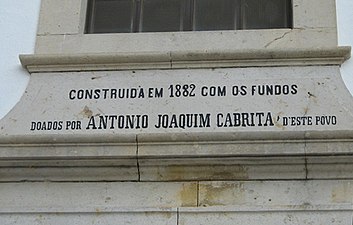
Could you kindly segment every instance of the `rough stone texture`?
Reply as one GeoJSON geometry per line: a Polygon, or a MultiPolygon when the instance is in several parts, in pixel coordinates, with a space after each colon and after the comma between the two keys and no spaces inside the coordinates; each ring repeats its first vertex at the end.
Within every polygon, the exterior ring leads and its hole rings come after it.
{"type": "Polygon", "coordinates": [[[220,69],[178,70],[153,70],[65,73],[40,73],[32,74],[31,80],[26,92],[20,104],[16,106],[12,112],[0,122],[0,134],[6,134],[8,139],[13,135],[45,135],[68,135],[119,134],[123,135],[130,134],[193,133],[241,132],[286,131],[319,131],[348,130],[352,129],[352,106],[344,103],[351,98],[341,80],[337,66],[307,66],[303,67],[234,68],[220,69]],[[117,116],[136,115],[146,115],[146,127],[141,128],[141,124],[129,126],[122,122],[118,125],[109,120],[109,125],[103,126],[99,121],[109,115],[117,116]],[[184,128],[179,125],[170,125],[172,114],[178,116],[188,114],[197,114],[198,118],[190,127],[184,128]],[[257,116],[253,123],[243,121],[250,121],[241,119],[242,124],[236,125],[235,119],[230,119],[230,123],[226,122],[228,113],[255,113],[264,113],[262,117],[257,116]],[[134,89],[137,94],[143,92],[143,97],[129,97],[127,93],[124,98],[112,97],[110,89],[126,91],[134,89]],[[293,121],[285,118],[291,117],[300,118],[304,116],[312,118],[312,124],[302,122],[298,124],[297,119],[293,121]],[[43,122],[62,123],[57,129],[42,128],[43,122]],[[179,92],[184,96],[176,97],[176,85],[189,85],[186,91],[179,92]],[[101,94],[97,97],[84,97],[87,91],[100,90],[101,94]],[[166,125],[158,129],[161,115],[168,115],[166,125]],[[272,87],[272,92],[261,94],[261,89],[267,86],[272,87]],[[209,117],[209,121],[202,125],[200,116],[209,117]],[[273,92],[276,85],[279,89],[278,95],[273,92]],[[30,114],[23,115],[23,111],[30,111],[30,114]],[[175,87],[171,95],[171,85],[175,87]],[[242,94],[242,85],[246,91],[242,94]],[[108,89],[107,96],[103,91],[108,89]],[[156,90],[162,93],[157,95],[156,90]]]}
{"type": "Polygon", "coordinates": [[[20,55],[20,60],[22,64],[30,73],[47,72],[64,72],[101,71],[121,70],[164,69],[194,69],[217,68],[251,67],[292,66],[319,66],[340,65],[350,57],[350,47],[326,47],[314,49],[306,48],[286,48],[274,49],[249,49],[225,50],[193,51],[189,50],[183,51],[143,52],[145,53],[109,53],[109,52],[98,54],[93,53],[57,54],[46,54],[20,55]]]}
{"type": "Polygon", "coordinates": [[[25,212],[47,210],[47,212],[60,212],[81,211],[106,211],[110,209],[114,209],[122,211],[125,209],[161,208],[193,207],[197,206],[197,182],[160,183],[158,182],[153,183],[135,182],[115,182],[107,183],[103,182],[81,183],[64,183],[42,182],[34,183],[4,183],[0,185],[0,189],[2,206],[0,212],[4,213],[13,211],[18,213],[25,212]]]}
{"type": "Polygon", "coordinates": [[[220,206],[243,205],[272,206],[278,206],[299,205],[308,206],[312,205],[353,204],[353,185],[352,181],[338,180],[325,181],[320,180],[316,181],[281,181],[273,182],[269,181],[255,182],[233,182],[229,181],[219,182],[199,182],[199,207],[220,206]]]}
{"type": "Polygon", "coordinates": [[[90,224],[95,225],[124,225],[128,224],[159,225],[176,225],[177,217],[177,213],[167,212],[149,212],[133,213],[129,212],[119,213],[102,213],[98,211],[93,213],[80,213],[76,214],[70,213],[54,213],[48,214],[44,213],[22,214],[5,214],[1,215],[0,220],[0,224],[23,225],[38,225],[42,224],[51,225],[65,224],[84,225],[90,224]]]}
{"type": "Polygon", "coordinates": [[[0,224],[95,224],[179,224],[233,224],[237,223],[252,224],[305,224],[309,225],[330,224],[351,225],[353,186],[352,180],[323,180],[321,181],[265,181],[241,182],[227,181],[170,183],[162,182],[145,183],[141,182],[83,183],[4,183],[0,185],[0,199],[2,203],[0,210],[0,224]]]}
{"type": "Polygon", "coordinates": [[[265,212],[254,211],[244,212],[225,212],[201,213],[181,213],[179,217],[179,225],[193,225],[216,224],[230,225],[237,224],[246,224],[261,225],[266,224],[277,225],[281,225],[285,224],[290,225],[296,225],[300,224],[307,225],[320,225],[324,224],[341,225],[350,225],[352,213],[348,211],[339,210],[325,211],[318,210],[308,211],[289,211],[285,212],[281,211],[277,212],[271,212],[273,211],[265,212]]]}
{"type": "Polygon", "coordinates": [[[352,114],[351,98],[340,77],[338,66],[302,66],[297,67],[235,68],[179,70],[147,70],[51,73],[34,73],[24,97],[11,113],[0,122],[0,181],[17,181],[21,180],[36,181],[105,181],[173,181],[196,180],[275,180],[301,179],[352,178],[353,165],[350,160],[342,161],[341,155],[351,156],[353,147],[352,114]],[[71,91],[104,89],[151,88],[164,89],[163,97],[153,98],[114,98],[70,99],[71,91]],[[209,126],[200,128],[199,125],[184,128],[170,125],[158,128],[159,115],[183,115],[188,113],[210,115],[209,126]],[[241,115],[258,112],[270,112],[269,120],[274,124],[257,121],[251,126],[245,122],[241,125],[232,126],[235,120],[223,127],[219,122],[228,123],[225,117],[217,116],[237,113],[241,115]],[[124,116],[134,114],[148,115],[148,126],[144,129],[120,127],[111,121],[103,122],[107,116],[124,116]],[[262,95],[257,93],[256,88],[262,85],[296,86],[291,93],[262,95]],[[195,85],[194,96],[169,97],[170,85],[189,84],[195,85]],[[209,94],[210,87],[225,87],[227,91],[215,96],[201,96],[205,86],[209,94]],[[247,94],[233,94],[233,87],[246,87],[247,94]],[[54,130],[48,127],[48,123],[62,122],[62,128],[54,130]],[[297,122],[304,116],[312,119],[312,125],[297,122]],[[283,122],[290,117],[294,117],[294,124],[283,122]],[[251,95],[253,86],[255,90],[251,95]]]}
{"type": "Polygon", "coordinates": [[[36,60],[29,71],[59,71],[64,73],[33,73],[29,87],[20,103],[0,124],[0,224],[196,224],[298,224],[317,225],[321,224],[352,225],[353,180],[352,151],[353,147],[352,100],[341,80],[338,67],[350,54],[338,54],[334,0],[293,0],[294,29],[167,33],[83,35],[85,1],[77,0],[69,1],[43,0],[36,51],[45,56],[29,58],[36,60]],[[32,122],[65,121],[86,122],[92,118],[112,114],[155,113],[222,112],[254,112],[259,111],[272,111],[276,118],[287,116],[317,116],[324,117],[323,124],[286,126],[276,121],[275,126],[235,127],[214,127],[200,130],[196,129],[159,130],[151,127],[147,130],[109,130],[72,128],[54,131],[49,129],[31,129],[32,122]],[[120,101],[101,99],[68,101],[68,92],[72,89],[130,87],[137,85],[152,87],[160,85],[167,89],[171,81],[175,84],[188,82],[203,86],[224,85],[298,84],[298,93],[294,95],[250,96],[219,98],[171,99],[138,101],[127,99],[120,101]],[[94,72],[100,57],[92,57],[97,53],[104,53],[105,61],[99,65],[101,72],[94,72]],[[292,54],[285,55],[287,50],[300,48],[302,56],[296,59],[292,54]],[[241,52],[243,57],[241,62],[228,57],[230,53],[241,52]],[[219,67],[251,67],[272,66],[268,68],[211,69],[219,67]],[[121,64],[107,63],[113,53],[121,64]],[[177,68],[195,68],[191,70],[169,70],[177,68]],[[148,55],[163,56],[160,61],[148,55]],[[303,52],[315,54],[307,58],[303,52]],[[331,124],[334,115],[338,123],[331,124]],[[270,57],[262,58],[263,51],[270,57]],[[243,56],[252,55],[251,61],[243,56]],[[110,72],[103,70],[111,70],[127,70],[110,72]],[[140,53],[153,51],[150,55],[140,53]],[[67,71],[90,71],[75,73],[67,71]],[[159,182],[155,181],[180,181],[176,182],[159,182]],[[150,69],[145,71],[134,69],[150,69]]]}
{"type": "Polygon", "coordinates": [[[197,158],[185,159],[187,158],[157,159],[153,160],[149,159],[139,159],[139,163],[140,181],[153,181],[157,180],[162,181],[193,180],[261,180],[272,179],[276,180],[287,179],[306,179],[305,159],[301,157],[295,157],[277,157],[273,158],[269,157],[210,157],[206,159],[202,158],[197,158]]]}
{"type": "Polygon", "coordinates": [[[42,0],[41,7],[39,22],[38,30],[37,32],[38,36],[59,35],[65,39],[65,35],[79,34],[79,33],[84,25],[84,21],[85,20],[81,21],[82,16],[81,15],[85,13],[82,0],[63,0],[59,1],[53,0],[42,0]]]}
{"type": "Polygon", "coordinates": [[[313,49],[318,48],[333,47],[337,46],[337,39],[336,28],[320,28],[316,29],[298,29],[288,30],[288,29],[231,31],[213,32],[206,31],[202,32],[178,33],[163,33],[129,34],[112,34],[98,35],[94,34],[86,35],[68,35],[61,38],[55,35],[41,36],[37,37],[36,54],[61,54],[94,53],[121,53],[132,52],[136,53],[143,52],[187,51],[205,51],[205,46],[208,46],[208,50],[228,51],[230,49],[236,50],[243,49],[260,49],[304,48],[313,49]]]}
{"type": "Polygon", "coordinates": [[[328,28],[329,27],[334,28],[337,26],[335,0],[293,0],[293,6],[294,14],[293,12],[294,28],[302,28],[304,29],[309,28],[317,28],[324,27],[328,28]],[[320,6],[325,5],[325,8],[320,6]]]}

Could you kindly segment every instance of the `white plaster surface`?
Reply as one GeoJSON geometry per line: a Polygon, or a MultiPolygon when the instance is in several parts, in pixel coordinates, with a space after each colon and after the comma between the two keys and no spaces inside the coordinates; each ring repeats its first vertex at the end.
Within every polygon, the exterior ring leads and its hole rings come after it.
{"type": "Polygon", "coordinates": [[[0,0],[0,30],[1,34],[0,38],[1,42],[0,47],[0,119],[9,112],[20,99],[23,94],[28,83],[29,77],[28,72],[21,68],[21,65],[18,59],[18,55],[21,53],[33,53],[35,44],[35,40],[40,4],[40,0],[33,0],[29,1],[23,0],[0,0]]]}
{"type": "MultiPolygon", "coordinates": [[[[337,0],[336,3],[337,10],[338,28],[338,35],[339,45],[346,46],[353,46],[353,31],[352,27],[353,21],[353,1],[349,0],[337,0]]],[[[346,62],[342,65],[341,70],[342,77],[345,83],[351,94],[353,94],[353,60],[352,58],[346,62]]]]}
{"type": "MultiPolygon", "coordinates": [[[[40,0],[33,0],[29,1],[19,0],[0,0],[0,29],[2,34],[0,38],[1,39],[0,52],[0,118],[4,117],[14,106],[20,99],[24,92],[29,79],[28,73],[20,67],[18,55],[25,53],[34,53],[35,37],[37,30],[37,26],[40,4],[40,0]]],[[[353,21],[353,1],[349,0],[336,0],[338,18],[339,40],[339,45],[353,45],[353,31],[352,27],[353,21]]],[[[341,70],[343,78],[350,92],[353,93],[353,60],[351,59],[343,65],[341,70]]]]}

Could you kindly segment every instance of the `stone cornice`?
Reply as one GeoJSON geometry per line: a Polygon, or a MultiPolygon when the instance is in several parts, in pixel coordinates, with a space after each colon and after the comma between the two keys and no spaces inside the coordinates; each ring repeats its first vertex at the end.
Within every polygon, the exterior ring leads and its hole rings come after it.
{"type": "Polygon", "coordinates": [[[23,135],[4,135],[0,136],[0,145],[9,144],[7,145],[46,144],[54,145],[69,144],[97,144],[101,143],[105,144],[110,143],[128,144],[141,143],[148,143],[191,142],[227,142],[231,141],[249,143],[256,141],[264,142],[266,141],[275,142],[277,141],[282,142],[285,140],[289,142],[292,141],[298,141],[335,140],[339,141],[346,140],[353,140],[353,130],[309,131],[274,131],[230,132],[214,132],[172,133],[119,134],[53,134],[23,135]]]}
{"type": "Polygon", "coordinates": [[[1,136],[0,141],[0,171],[3,175],[0,181],[17,181],[21,180],[38,181],[42,180],[61,181],[116,181],[120,180],[129,181],[172,181],[195,180],[221,180],[225,179],[238,180],[324,179],[332,177],[339,179],[352,178],[352,165],[353,131],[305,131],[303,132],[256,132],[207,134],[203,133],[186,135],[182,134],[161,134],[117,136],[111,135],[86,135],[80,137],[76,135],[50,136],[41,135],[25,136],[1,136]],[[324,166],[331,169],[327,171],[320,171],[324,166]]]}
{"type": "Polygon", "coordinates": [[[119,70],[158,69],[174,69],[197,68],[255,67],[266,66],[291,66],[324,65],[340,65],[350,57],[351,47],[344,47],[309,49],[273,49],[269,50],[265,49],[251,49],[225,52],[227,51],[217,52],[208,51],[200,52],[153,52],[131,53],[124,53],[114,54],[110,53],[104,54],[44,54],[20,55],[21,64],[31,73],[36,72],[54,72],[77,71],[96,71],[119,70]]]}

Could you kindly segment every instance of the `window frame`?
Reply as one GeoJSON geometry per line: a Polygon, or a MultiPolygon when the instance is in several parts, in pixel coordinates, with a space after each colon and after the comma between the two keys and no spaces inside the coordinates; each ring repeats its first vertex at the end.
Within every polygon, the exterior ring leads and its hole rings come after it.
{"type": "Polygon", "coordinates": [[[122,53],[157,52],[162,53],[179,51],[198,52],[211,50],[220,52],[229,51],[243,51],[247,49],[255,50],[292,48],[307,49],[314,49],[337,46],[337,29],[335,0],[292,0],[293,29],[234,30],[220,31],[164,32],[97,34],[84,34],[85,23],[87,8],[87,0],[63,0],[59,2],[56,0],[42,0],[39,24],[35,52],[37,54],[91,54],[122,53]]]}
{"type": "MultiPolygon", "coordinates": [[[[225,29],[221,29],[208,26],[203,28],[197,27],[197,8],[198,0],[179,0],[178,4],[180,8],[179,28],[169,32],[198,31],[232,30],[266,29],[293,29],[292,0],[283,0],[282,10],[286,9],[283,14],[281,24],[267,24],[267,27],[261,25],[257,28],[253,28],[257,24],[252,24],[246,25],[246,19],[245,4],[247,0],[233,0],[232,4],[234,4],[234,9],[231,16],[233,17],[233,25],[225,29]]],[[[134,33],[157,32],[168,32],[158,28],[154,31],[144,31],[143,29],[145,0],[129,0],[131,9],[129,18],[130,26],[126,27],[118,27],[118,25],[112,26],[108,28],[100,27],[95,28],[97,24],[95,21],[97,3],[98,4],[105,2],[97,2],[97,0],[87,0],[87,7],[85,23],[85,34],[114,33],[134,33]],[[123,30],[131,30],[128,32],[123,30]]],[[[119,20],[119,17],[114,17],[115,20],[119,20]]],[[[250,8],[250,11],[255,9],[250,8]]]]}

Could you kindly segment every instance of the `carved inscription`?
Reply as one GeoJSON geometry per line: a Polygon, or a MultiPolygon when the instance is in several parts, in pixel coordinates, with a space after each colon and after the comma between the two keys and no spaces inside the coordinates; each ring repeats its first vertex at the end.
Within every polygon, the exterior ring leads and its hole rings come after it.
{"type": "MultiPolygon", "coordinates": [[[[169,130],[186,131],[192,130],[200,132],[205,131],[230,130],[260,128],[271,128],[282,129],[297,127],[326,126],[336,126],[338,122],[336,115],[315,114],[310,116],[305,110],[303,115],[285,115],[275,107],[271,110],[258,108],[258,110],[246,110],[245,102],[250,105],[287,97],[294,99],[302,90],[298,83],[236,84],[232,83],[210,84],[192,82],[188,83],[171,83],[160,86],[145,86],[141,85],[131,86],[122,85],[115,87],[73,88],[66,91],[66,100],[77,104],[106,101],[117,108],[129,108],[128,113],[111,110],[95,113],[87,105],[83,105],[80,119],[64,120],[49,120],[43,121],[39,120],[31,121],[29,127],[30,131],[64,131],[69,130],[74,131],[79,130],[87,132],[97,130],[112,130],[161,131],[169,130]],[[150,99],[155,99],[153,110],[135,109],[141,102],[150,99]],[[178,101],[179,112],[169,111],[165,113],[164,106],[174,102],[178,101]],[[212,106],[222,99],[226,99],[227,108],[214,110],[212,106]],[[209,104],[210,110],[199,110],[197,104],[209,104]],[[184,100],[191,106],[182,106],[184,100]],[[236,101],[242,99],[241,105],[236,101]]],[[[310,93],[307,98],[315,98],[315,94],[310,93]]],[[[287,102],[286,107],[294,102],[287,102]]]]}
{"type": "Polygon", "coordinates": [[[109,99],[113,100],[122,99],[134,99],[157,98],[176,98],[191,97],[189,98],[198,97],[223,97],[231,95],[232,96],[245,96],[249,95],[254,96],[279,96],[296,95],[298,92],[298,85],[294,84],[286,85],[288,84],[280,85],[276,84],[254,85],[250,86],[240,85],[227,86],[225,85],[213,86],[215,85],[205,86],[206,85],[198,86],[193,83],[188,84],[170,84],[168,88],[158,87],[144,87],[114,88],[79,89],[73,89],[68,92],[68,99],[72,101],[83,100],[104,100],[109,99]]]}

